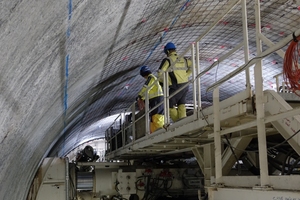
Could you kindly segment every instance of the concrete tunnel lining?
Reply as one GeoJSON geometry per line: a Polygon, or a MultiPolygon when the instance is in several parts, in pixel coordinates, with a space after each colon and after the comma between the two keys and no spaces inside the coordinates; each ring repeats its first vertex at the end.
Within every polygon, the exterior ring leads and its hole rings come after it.
{"type": "MultiPolygon", "coordinates": [[[[151,69],[156,69],[164,55],[162,51],[164,42],[175,41],[180,54],[213,23],[215,19],[234,0],[222,1],[211,0],[201,1],[172,0],[168,1],[125,0],[97,1],[73,0],[72,16],[70,25],[71,31],[70,37],[66,38],[68,23],[68,5],[71,0],[65,0],[57,2],[41,1],[3,0],[0,4],[0,43],[3,50],[0,53],[0,105],[1,109],[0,134],[0,179],[3,183],[0,188],[0,197],[4,199],[25,199],[32,180],[43,158],[49,155],[63,156],[75,146],[81,144],[81,138],[94,137],[87,132],[88,127],[98,120],[117,113],[134,101],[134,96],[144,80],[138,74],[139,67],[152,52],[148,64],[151,69]],[[67,118],[64,118],[65,55],[70,54],[69,73],[67,118]],[[175,18],[177,20],[172,29],[167,31],[175,18]],[[66,133],[64,131],[64,119],[68,121],[66,133]],[[123,90],[124,84],[128,84],[130,90],[123,90]],[[158,43],[166,32],[166,37],[158,43]],[[183,4],[187,7],[181,11],[183,4]],[[62,142],[66,137],[66,143],[62,142]],[[118,103],[118,106],[111,106],[118,103]],[[153,47],[158,47],[152,51],[153,47]]],[[[240,6],[236,6],[231,13],[219,22],[209,35],[205,36],[200,44],[202,48],[200,63],[204,68],[209,66],[219,57],[243,40],[240,6]]],[[[290,1],[273,0],[262,3],[262,15],[263,33],[269,36],[274,43],[293,32],[300,19],[297,7],[290,1]]],[[[213,82],[244,63],[243,49],[239,49],[232,57],[219,64],[217,70],[213,69],[203,77],[203,104],[210,104],[211,94],[204,91],[213,82]]],[[[282,71],[282,58],[275,53],[264,59],[264,90],[272,87],[273,76],[282,71]]],[[[220,98],[224,99],[241,91],[244,86],[244,73],[220,86],[220,98]]],[[[254,57],[256,52],[255,41],[254,10],[253,1],[249,1],[249,41],[250,57],[254,57]]],[[[107,123],[100,132],[103,133],[107,123]]],[[[253,67],[249,70],[253,74],[253,67]]]]}
{"type": "MultiPolygon", "coordinates": [[[[0,158],[0,179],[3,183],[0,188],[1,199],[26,199],[29,187],[42,158],[46,156],[57,139],[63,126],[62,116],[64,111],[63,106],[64,68],[67,17],[67,9],[68,1],[64,0],[60,2],[32,1],[6,1],[1,3],[1,26],[0,41],[5,50],[0,52],[1,61],[1,92],[0,99],[2,119],[0,123],[1,130],[0,147],[2,154],[0,158]]],[[[126,1],[112,1],[108,2],[81,1],[73,1],[73,12],[69,48],[70,60],[69,101],[70,106],[80,99],[89,98],[80,96],[90,89],[100,75],[105,59],[108,55],[108,49],[115,49],[126,43],[132,26],[138,23],[145,5],[145,1],[128,1],[131,5],[126,8],[126,1]],[[119,35],[114,34],[117,26],[119,30],[119,35]],[[126,13],[121,20],[122,15],[126,13]]],[[[73,147],[65,147],[69,150],[73,147]]]]}

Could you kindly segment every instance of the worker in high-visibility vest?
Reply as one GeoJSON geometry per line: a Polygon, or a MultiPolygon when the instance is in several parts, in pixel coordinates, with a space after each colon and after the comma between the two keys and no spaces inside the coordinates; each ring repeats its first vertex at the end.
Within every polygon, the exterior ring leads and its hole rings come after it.
{"type": "MultiPolygon", "coordinates": [[[[159,82],[163,83],[163,78],[164,72],[168,72],[169,91],[169,95],[170,95],[187,83],[189,79],[189,77],[192,73],[192,64],[191,60],[184,58],[179,58],[176,51],[176,47],[171,41],[164,46],[164,51],[167,57],[163,59],[159,68],[158,73],[159,82]]],[[[170,116],[173,122],[174,122],[182,118],[186,117],[186,109],[185,105],[186,101],[186,96],[188,92],[188,86],[182,90],[171,98],[169,99],[170,116]]]]}
{"type": "MultiPolygon", "coordinates": [[[[163,93],[162,88],[157,80],[157,79],[152,73],[149,67],[145,66],[142,66],[140,70],[140,75],[146,79],[144,86],[138,94],[138,98],[136,99],[140,99],[145,100],[146,89],[151,88],[148,90],[149,104],[149,110],[156,106],[158,104],[162,102],[163,102],[163,93]]],[[[164,107],[162,103],[161,105],[156,108],[152,111],[150,113],[150,131],[151,133],[158,129],[158,128],[162,128],[164,124],[164,107]]]]}

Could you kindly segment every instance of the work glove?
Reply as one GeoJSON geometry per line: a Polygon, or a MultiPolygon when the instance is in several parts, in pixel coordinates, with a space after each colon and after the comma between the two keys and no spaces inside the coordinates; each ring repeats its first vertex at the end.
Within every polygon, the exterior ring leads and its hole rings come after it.
{"type": "Polygon", "coordinates": [[[139,99],[143,99],[142,98],[139,94],[137,98],[136,96],[136,101],[141,100],[139,99]]]}

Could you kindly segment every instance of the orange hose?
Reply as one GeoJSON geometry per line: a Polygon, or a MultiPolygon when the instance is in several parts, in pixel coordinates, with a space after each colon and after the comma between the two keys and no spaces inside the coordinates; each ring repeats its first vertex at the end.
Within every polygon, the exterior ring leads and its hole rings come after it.
{"type": "Polygon", "coordinates": [[[298,65],[298,61],[300,53],[299,48],[298,41],[300,41],[300,37],[299,35],[296,39],[296,41],[294,40],[291,42],[287,50],[286,51],[283,64],[283,78],[289,90],[293,92],[297,95],[300,96],[297,92],[299,93],[300,91],[300,70],[298,65]]]}

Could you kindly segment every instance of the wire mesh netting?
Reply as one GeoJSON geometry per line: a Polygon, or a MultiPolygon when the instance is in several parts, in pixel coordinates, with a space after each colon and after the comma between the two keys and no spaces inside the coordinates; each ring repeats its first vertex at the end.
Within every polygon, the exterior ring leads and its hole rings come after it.
{"type": "MultiPolygon", "coordinates": [[[[223,14],[225,8],[229,6],[232,1],[172,1],[149,1],[144,12],[141,22],[132,34],[133,40],[127,46],[112,53],[109,60],[106,64],[101,79],[105,79],[121,71],[125,72],[124,76],[131,77],[125,81],[114,89],[119,92],[113,94],[114,96],[124,100],[112,106],[110,110],[118,112],[117,108],[124,102],[129,102],[134,100],[139,87],[143,80],[138,78],[139,67],[143,65],[147,65],[155,72],[158,68],[162,59],[164,58],[163,48],[166,43],[170,41],[175,42],[179,55],[183,52],[214,23],[216,24],[200,41],[200,58],[201,68],[204,69],[209,66],[216,60],[243,41],[243,32],[242,7],[239,2],[226,16],[216,23],[216,19],[223,14]],[[129,72],[125,73],[127,68],[134,68],[129,72]],[[124,89],[126,85],[129,89],[124,89]]],[[[294,31],[296,26],[299,22],[299,11],[297,6],[291,1],[261,1],[261,24],[262,32],[271,42],[275,43],[294,31]]],[[[227,59],[218,64],[217,66],[202,77],[202,93],[207,95],[206,88],[221,77],[229,73],[245,63],[243,48],[227,59]]],[[[269,87],[275,82],[273,76],[281,72],[281,67],[282,59],[274,54],[265,59],[264,64],[264,89],[273,89],[269,87]]],[[[247,9],[250,53],[249,57],[250,59],[256,56],[255,13],[254,6],[254,1],[247,1],[247,9]]],[[[233,78],[221,86],[221,100],[227,98],[244,89],[245,89],[245,73],[233,78]]],[[[110,95],[105,95],[101,101],[107,102],[113,97],[110,95]]],[[[269,47],[264,45],[263,50],[269,47]]]]}
{"type": "MultiPolygon", "coordinates": [[[[204,70],[216,62],[216,66],[210,70],[201,77],[202,102],[212,102],[212,93],[207,88],[226,75],[248,62],[245,58],[243,47],[221,62],[217,60],[244,41],[242,7],[240,1],[227,0],[171,0],[167,1],[149,0],[145,7],[140,23],[132,30],[130,42],[126,45],[110,54],[97,85],[106,84],[101,91],[97,91],[89,108],[85,112],[85,116],[81,122],[81,126],[86,126],[104,117],[121,111],[129,107],[135,98],[144,81],[139,75],[139,70],[142,65],[148,65],[155,75],[161,61],[164,57],[163,48],[166,43],[172,41],[176,45],[179,56],[194,42],[200,37],[199,45],[200,49],[200,60],[201,70],[204,70]],[[235,2],[237,3],[226,15],[224,11],[235,2]],[[217,21],[224,13],[224,17],[217,21]]],[[[271,43],[276,43],[295,31],[299,27],[300,17],[299,7],[293,1],[285,0],[260,0],[261,31],[271,43]]],[[[275,89],[275,81],[274,76],[282,72],[282,65],[283,59],[274,52],[263,59],[263,89],[275,89]]],[[[249,59],[257,57],[256,43],[255,1],[247,0],[247,21],[249,49],[249,59]]],[[[245,89],[246,85],[246,76],[244,71],[220,85],[220,99],[223,100],[245,89]]],[[[254,78],[253,67],[249,67],[251,84],[254,85],[254,78]]],[[[193,99],[190,93],[187,98],[189,103],[193,99]]],[[[269,49],[269,45],[263,44],[263,50],[269,49]]],[[[185,56],[190,57],[190,51],[185,56]]],[[[285,52],[286,47],[282,48],[285,52]]]]}

